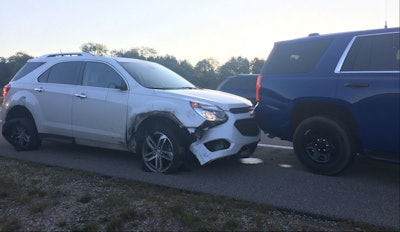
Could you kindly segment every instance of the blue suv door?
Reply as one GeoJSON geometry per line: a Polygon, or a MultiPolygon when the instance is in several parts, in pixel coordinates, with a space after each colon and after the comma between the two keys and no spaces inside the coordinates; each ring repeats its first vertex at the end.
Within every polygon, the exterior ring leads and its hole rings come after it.
{"type": "MultiPolygon", "coordinates": [[[[336,70],[339,75],[337,98],[341,98],[348,103],[358,125],[360,137],[364,151],[398,152],[399,152],[400,130],[399,120],[400,90],[400,65],[399,32],[390,33],[366,35],[355,37],[344,54],[336,70]]],[[[399,159],[399,157],[386,157],[389,159],[399,159]]]]}

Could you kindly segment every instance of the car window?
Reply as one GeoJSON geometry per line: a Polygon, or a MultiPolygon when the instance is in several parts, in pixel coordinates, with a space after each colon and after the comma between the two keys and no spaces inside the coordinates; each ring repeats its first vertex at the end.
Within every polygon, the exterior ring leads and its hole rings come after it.
{"type": "Polygon", "coordinates": [[[172,71],[158,64],[150,62],[120,62],[121,66],[141,85],[147,88],[162,89],[170,89],[191,88],[195,88],[195,86],[185,79],[179,75],[172,71]]]}
{"type": "Polygon", "coordinates": [[[53,83],[62,84],[73,84],[71,85],[77,84],[77,82],[82,62],[78,62],[74,61],[76,62],[65,62],[56,64],[53,66],[40,76],[39,75],[38,81],[41,82],[53,83]]]}
{"type": "Polygon", "coordinates": [[[342,67],[341,71],[400,71],[400,62],[399,33],[393,33],[391,34],[386,34],[363,36],[356,37],[346,57],[342,67]]]}
{"type": "Polygon", "coordinates": [[[255,89],[257,79],[253,77],[244,77],[239,79],[238,78],[238,83],[236,85],[238,89],[253,90],[255,89]]]}
{"type": "Polygon", "coordinates": [[[238,84],[236,80],[237,79],[232,78],[228,78],[230,79],[225,80],[221,85],[219,89],[223,91],[232,89],[236,89],[236,85],[238,84]]]}
{"type": "Polygon", "coordinates": [[[222,90],[222,91],[235,89],[236,90],[254,90],[256,85],[256,80],[258,80],[254,77],[247,76],[243,77],[238,76],[240,77],[234,76],[236,77],[231,77],[228,79],[221,85],[220,90],[222,90]]]}
{"type": "Polygon", "coordinates": [[[12,80],[13,81],[17,80],[23,77],[34,70],[40,66],[44,64],[44,62],[28,62],[16,73],[12,80]]]}
{"type": "Polygon", "coordinates": [[[88,62],[85,66],[84,72],[83,74],[82,85],[87,86],[99,87],[106,88],[120,88],[122,87],[124,82],[121,76],[113,69],[109,66],[105,64],[96,62],[88,62]]]}
{"type": "Polygon", "coordinates": [[[310,40],[293,43],[276,43],[267,60],[263,68],[262,73],[272,74],[297,73],[307,73],[311,71],[328,47],[331,42],[331,39],[321,39],[317,40],[310,40]]]}

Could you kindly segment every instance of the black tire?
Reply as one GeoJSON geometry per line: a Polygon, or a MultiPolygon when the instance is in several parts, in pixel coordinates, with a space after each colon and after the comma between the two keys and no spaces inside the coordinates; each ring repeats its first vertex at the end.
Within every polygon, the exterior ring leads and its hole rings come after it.
{"type": "Polygon", "coordinates": [[[139,154],[141,155],[144,169],[147,171],[167,174],[176,172],[182,165],[187,150],[184,145],[183,140],[178,137],[176,132],[171,127],[161,124],[155,124],[146,129],[145,129],[143,138],[139,144],[139,154]]]}
{"type": "Polygon", "coordinates": [[[294,150],[298,158],[307,168],[316,173],[326,175],[334,175],[338,174],[351,164],[355,156],[354,140],[351,135],[342,124],[328,117],[322,116],[313,116],[301,122],[295,131],[293,141],[294,150]]]}
{"type": "Polygon", "coordinates": [[[3,128],[2,134],[10,144],[12,144],[17,151],[31,150],[39,148],[41,144],[41,140],[39,136],[35,125],[32,119],[26,118],[15,118],[7,121],[3,128]]]}

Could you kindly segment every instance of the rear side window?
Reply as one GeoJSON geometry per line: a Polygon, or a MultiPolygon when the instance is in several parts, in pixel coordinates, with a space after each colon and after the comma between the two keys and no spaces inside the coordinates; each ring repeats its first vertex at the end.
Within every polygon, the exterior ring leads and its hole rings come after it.
{"type": "Polygon", "coordinates": [[[73,85],[77,84],[78,77],[82,66],[82,62],[65,62],[63,63],[59,63],[53,66],[40,76],[39,75],[38,81],[41,82],[53,83],[62,84],[69,84],[73,85]]]}
{"type": "Polygon", "coordinates": [[[360,36],[355,39],[344,61],[341,71],[400,71],[400,51],[399,44],[400,42],[399,33],[393,33],[391,34],[385,34],[364,36],[360,36]]]}
{"type": "Polygon", "coordinates": [[[318,40],[310,40],[293,43],[276,43],[268,59],[263,68],[262,74],[274,74],[297,73],[307,73],[311,71],[324,53],[330,44],[332,39],[320,39],[318,40]]]}
{"type": "Polygon", "coordinates": [[[19,79],[23,77],[34,70],[40,66],[44,64],[44,62],[27,62],[16,74],[13,78],[12,81],[18,80],[19,79]]]}

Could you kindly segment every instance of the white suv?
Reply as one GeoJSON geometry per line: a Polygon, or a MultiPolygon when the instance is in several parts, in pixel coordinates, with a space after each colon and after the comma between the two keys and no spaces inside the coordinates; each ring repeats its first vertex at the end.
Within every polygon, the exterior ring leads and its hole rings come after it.
{"type": "Polygon", "coordinates": [[[39,148],[42,139],[53,139],[85,145],[131,151],[141,156],[145,169],[153,172],[170,173],[176,171],[183,163],[190,150],[202,165],[213,160],[233,155],[248,156],[253,153],[260,138],[260,132],[253,116],[253,107],[250,101],[237,96],[211,90],[199,89],[183,78],[165,67],[151,62],[126,58],[94,56],[88,53],[46,54],[38,58],[29,60],[3,89],[4,100],[0,114],[0,121],[3,125],[1,134],[18,150],[29,150],[39,148]]]}

